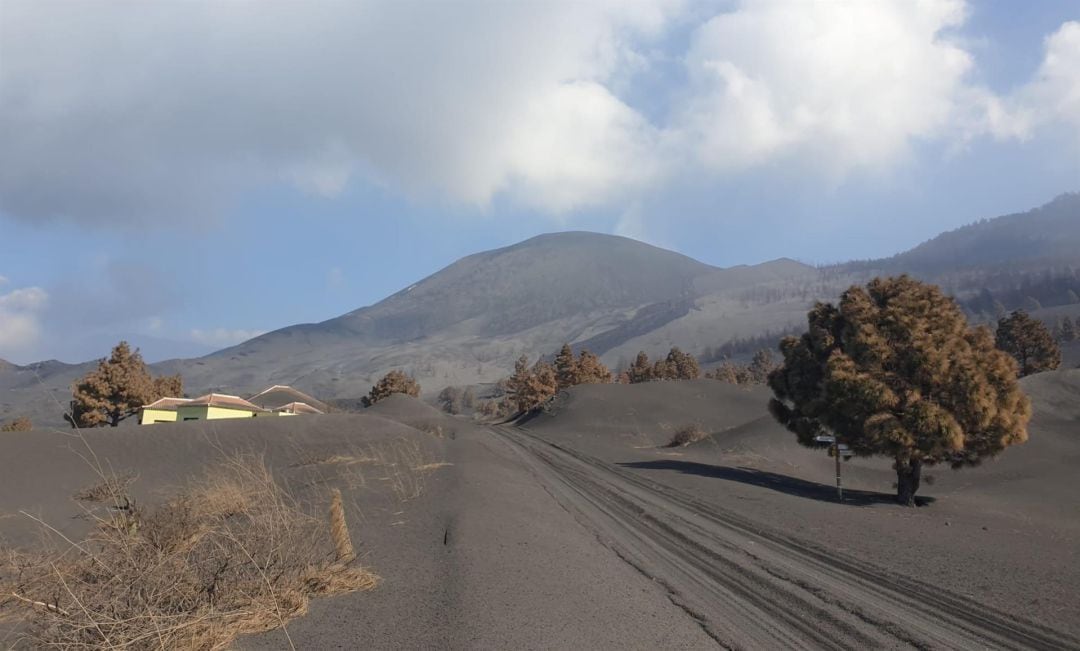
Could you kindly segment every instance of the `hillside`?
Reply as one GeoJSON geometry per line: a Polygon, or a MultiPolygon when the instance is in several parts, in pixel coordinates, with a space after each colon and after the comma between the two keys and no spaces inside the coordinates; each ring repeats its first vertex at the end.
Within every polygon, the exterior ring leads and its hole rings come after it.
{"type": "MultiPolygon", "coordinates": [[[[893,257],[818,269],[784,258],[756,265],[719,268],[624,237],[573,231],[539,236],[511,246],[468,256],[377,303],[319,323],[293,325],[203,357],[155,364],[156,373],[182,373],[189,394],[213,389],[242,394],[273,384],[291,384],[325,399],[360,397],[384,372],[398,367],[416,376],[429,396],[448,386],[492,383],[507,374],[517,356],[549,354],[565,341],[596,351],[612,368],[627,365],[639,350],[662,356],[673,344],[699,356],[732,341],[776,335],[802,326],[807,308],[816,300],[832,300],[848,287],[879,274],[908,273],[938,283],[959,298],[975,320],[990,321],[999,305],[1011,310],[1034,298],[1041,302],[1034,314],[1047,320],[1080,315],[1080,304],[1072,298],[1080,289],[1080,194],[1066,194],[1033,211],[983,221],[951,231],[893,257]]],[[[0,420],[26,414],[42,425],[62,425],[59,406],[67,403],[70,383],[90,366],[44,362],[23,367],[0,364],[0,420]]]]}
{"type": "Polygon", "coordinates": [[[866,263],[871,267],[926,274],[935,274],[973,268],[997,268],[1042,261],[1048,266],[1056,262],[1075,264],[1080,257],[1080,193],[1067,193],[1042,206],[1026,212],[984,220],[944,233],[907,251],[886,259],[866,263]]]}

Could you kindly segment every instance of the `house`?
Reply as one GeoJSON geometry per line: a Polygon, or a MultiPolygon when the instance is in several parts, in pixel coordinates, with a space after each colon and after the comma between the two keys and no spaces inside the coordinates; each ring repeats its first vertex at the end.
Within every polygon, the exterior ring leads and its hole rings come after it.
{"type": "Polygon", "coordinates": [[[238,396],[215,393],[211,393],[188,401],[177,407],[177,421],[209,420],[247,418],[274,415],[271,411],[262,408],[238,396]]]}
{"type": "Polygon", "coordinates": [[[273,385],[249,397],[248,401],[260,407],[282,415],[311,414],[321,414],[329,411],[329,407],[324,403],[307,394],[292,387],[284,385],[273,385]]]}
{"type": "Polygon", "coordinates": [[[140,424],[145,425],[164,422],[228,419],[326,413],[330,409],[326,404],[300,391],[286,385],[274,385],[246,399],[233,395],[217,393],[211,393],[192,399],[164,397],[141,408],[140,424]]]}
{"type": "Polygon", "coordinates": [[[178,414],[177,411],[179,406],[191,402],[191,399],[180,398],[164,397],[149,404],[143,406],[140,410],[140,424],[143,425],[166,422],[176,422],[178,414]]]}

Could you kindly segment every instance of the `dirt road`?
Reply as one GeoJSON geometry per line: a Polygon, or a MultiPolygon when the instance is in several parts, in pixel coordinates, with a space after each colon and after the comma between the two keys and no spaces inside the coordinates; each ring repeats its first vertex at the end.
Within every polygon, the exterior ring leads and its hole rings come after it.
{"type": "Polygon", "coordinates": [[[1049,649],[1080,648],[1080,640],[1016,618],[961,595],[819,547],[643,477],[634,472],[542,440],[519,428],[493,428],[495,434],[510,443],[552,496],[616,555],[665,588],[671,601],[689,613],[720,646],[730,648],[956,648],[1049,649]]]}

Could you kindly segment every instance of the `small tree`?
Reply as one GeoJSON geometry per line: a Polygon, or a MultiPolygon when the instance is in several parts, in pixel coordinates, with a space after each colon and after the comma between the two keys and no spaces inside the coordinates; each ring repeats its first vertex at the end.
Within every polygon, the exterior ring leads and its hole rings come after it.
{"type": "Polygon", "coordinates": [[[121,341],[112,351],[110,357],[99,362],[98,367],[76,382],[74,386],[70,413],[64,416],[74,427],[118,426],[121,421],[137,412],[140,407],[162,397],[182,395],[182,380],[179,375],[154,378],[149,373],[138,349],[132,351],[127,342],[121,341]]]}
{"type": "Polygon", "coordinates": [[[672,347],[666,359],[666,365],[670,375],[670,379],[687,380],[698,379],[700,376],[700,368],[697,360],[692,354],[682,352],[679,347],[672,347]]]}
{"type": "Polygon", "coordinates": [[[381,378],[371,389],[369,395],[362,399],[364,406],[369,407],[393,394],[402,394],[418,398],[421,390],[419,383],[412,377],[399,370],[392,370],[381,378]]]}
{"type": "Polygon", "coordinates": [[[1018,386],[1015,361],[995,348],[991,332],[985,327],[970,328],[957,304],[936,287],[905,277],[873,279],[865,288],[855,286],[844,292],[838,306],[819,302],[808,314],[808,333],[782,340],[783,365],[768,377],[774,394],[769,411],[807,447],[822,447],[815,437],[829,433],[859,456],[884,455],[893,459],[897,477],[897,500],[913,506],[923,466],[946,462],[955,468],[975,464],[1027,439],[1026,425],[1030,417],[1030,403],[1018,386]]]}
{"type": "Polygon", "coordinates": [[[629,383],[634,384],[648,382],[654,379],[653,371],[653,367],[647,355],[644,351],[640,351],[637,355],[634,361],[626,371],[629,383]]]}
{"type": "Polygon", "coordinates": [[[1077,326],[1070,317],[1066,316],[1061,323],[1059,337],[1061,342],[1071,342],[1076,341],[1078,337],[1077,326]]]}
{"type": "Polygon", "coordinates": [[[672,347],[664,360],[660,360],[655,363],[652,370],[652,378],[658,380],[670,380],[697,379],[700,375],[700,368],[696,358],[689,354],[683,352],[677,347],[672,347]]]}
{"type": "Polygon", "coordinates": [[[1019,364],[1019,373],[1021,377],[1044,371],[1059,368],[1061,361],[1060,349],[1051,333],[1041,321],[1032,318],[1021,309],[998,321],[996,340],[997,347],[1013,356],[1019,364]]]}
{"type": "Polygon", "coordinates": [[[0,427],[0,432],[15,432],[32,431],[32,423],[30,419],[24,416],[16,418],[0,427]]]}
{"type": "Polygon", "coordinates": [[[771,350],[765,349],[761,349],[755,353],[750,364],[746,369],[750,382],[757,384],[763,384],[767,382],[769,376],[778,366],[771,350]]]}
{"type": "Polygon", "coordinates": [[[714,379],[726,383],[739,385],[751,383],[752,379],[749,370],[745,366],[733,363],[729,360],[726,360],[716,367],[712,373],[707,373],[705,377],[709,379],[714,379]]]}
{"type": "Polygon", "coordinates": [[[456,415],[461,413],[463,406],[463,391],[459,387],[447,386],[439,394],[437,398],[438,403],[441,409],[447,413],[456,415]]]}
{"type": "Polygon", "coordinates": [[[554,366],[557,377],[558,387],[560,390],[574,386],[578,384],[578,363],[569,344],[564,344],[554,359],[554,366]]]}
{"type": "Polygon", "coordinates": [[[514,374],[508,379],[508,394],[518,412],[525,413],[537,408],[558,392],[559,388],[556,369],[551,365],[539,359],[530,369],[528,363],[528,357],[523,355],[516,361],[514,374]]]}
{"type": "Polygon", "coordinates": [[[604,365],[598,356],[586,350],[581,350],[577,363],[577,371],[576,384],[599,384],[610,383],[612,379],[611,371],[604,365]]]}

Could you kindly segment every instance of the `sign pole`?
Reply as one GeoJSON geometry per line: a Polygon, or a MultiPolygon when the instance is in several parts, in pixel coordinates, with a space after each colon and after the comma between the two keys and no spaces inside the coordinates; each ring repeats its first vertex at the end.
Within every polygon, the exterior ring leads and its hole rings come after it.
{"type": "Polygon", "coordinates": [[[836,481],[838,500],[843,503],[843,494],[841,474],[841,462],[840,455],[841,453],[839,441],[834,438],[834,450],[836,473],[836,481]]]}

